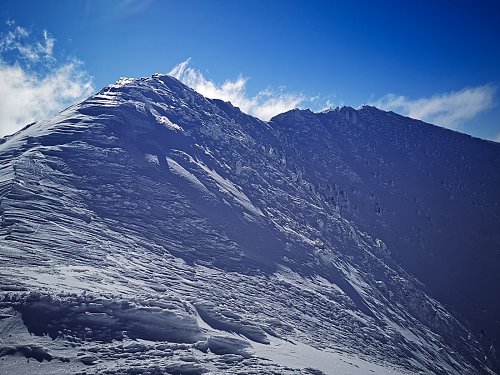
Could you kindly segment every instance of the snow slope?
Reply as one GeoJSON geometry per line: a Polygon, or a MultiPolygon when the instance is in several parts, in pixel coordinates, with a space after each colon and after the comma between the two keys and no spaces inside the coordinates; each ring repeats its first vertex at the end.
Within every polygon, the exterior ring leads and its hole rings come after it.
{"type": "Polygon", "coordinates": [[[358,374],[381,373],[488,374],[496,364],[490,345],[498,341],[498,272],[499,258],[498,175],[499,146],[367,107],[357,110],[346,108],[317,114],[307,111],[290,111],[265,123],[244,114],[229,103],[206,99],[169,76],[155,75],[149,78],[123,79],[47,121],[33,124],[0,141],[0,369],[2,373],[182,374],[223,373],[358,374]]]}

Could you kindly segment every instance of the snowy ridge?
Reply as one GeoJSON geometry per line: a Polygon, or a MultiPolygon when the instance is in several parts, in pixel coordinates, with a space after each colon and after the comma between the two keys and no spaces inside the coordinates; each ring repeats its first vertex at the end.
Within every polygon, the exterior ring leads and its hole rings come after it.
{"type": "MultiPolygon", "coordinates": [[[[149,78],[123,79],[50,120],[29,126],[0,143],[0,314],[0,370],[23,374],[36,368],[38,373],[162,373],[183,374],[222,373],[344,374],[392,373],[476,374],[493,373],[494,359],[487,349],[495,339],[481,337],[473,315],[456,300],[444,300],[454,311],[438,301],[443,283],[433,274],[420,274],[403,260],[425,240],[427,215],[438,232],[421,249],[436,251],[451,231],[439,223],[457,210],[448,196],[442,205],[432,206],[434,196],[415,189],[416,201],[408,187],[420,178],[424,165],[411,171],[394,165],[399,147],[413,167],[443,154],[418,156],[426,137],[452,142],[485,152],[477,184],[454,181],[451,173],[439,187],[459,198],[465,194],[478,204],[467,213],[472,219],[484,215],[482,221],[462,229],[468,241],[493,249],[500,241],[493,228],[482,241],[475,232],[499,225],[498,210],[484,207],[489,200],[498,202],[498,175],[483,178],[499,160],[500,147],[433,128],[418,130],[413,121],[371,108],[345,108],[318,114],[298,110],[279,115],[267,124],[244,114],[227,102],[206,99],[169,76],[155,75],[149,78]],[[405,135],[406,148],[399,137],[410,129],[418,133],[405,135]]],[[[493,265],[485,269],[484,281],[495,278],[493,265]]],[[[414,256],[420,266],[429,260],[426,253],[414,256]]],[[[446,155],[454,163],[455,155],[446,155]]]]}

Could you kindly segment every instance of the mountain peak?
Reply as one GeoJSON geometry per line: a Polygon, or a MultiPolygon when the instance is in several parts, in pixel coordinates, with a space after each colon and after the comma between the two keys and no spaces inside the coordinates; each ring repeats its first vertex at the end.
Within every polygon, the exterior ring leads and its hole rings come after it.
{"type": "Polygon", "coordinates": [[[47,359],[58,358],[66,373],[81,372],[82,365],[106,373],[148,372],[191,373],[242,371],[288,373],[334,373],[339,365],[343,371],[452,374],[487,373],[496,366],[493,348],[500,342],[499,305],[492,296],[499,295],[498,271],[500,177],[497,172],[500,148],[370,107],[344,107],[321,113],[297,109],[278,115],[266,123],[247,115],[225,101],[207,99],[168,75],[155,75],[144,78],[124,78],[48,120],[27,127],[0,145],[0,298],[3,366],[31,366],[19,362],[16,355],[39,357],[47,374],[54,371],[47,359]],[[301,358],[291,359],[298,349],[301,358]]]}

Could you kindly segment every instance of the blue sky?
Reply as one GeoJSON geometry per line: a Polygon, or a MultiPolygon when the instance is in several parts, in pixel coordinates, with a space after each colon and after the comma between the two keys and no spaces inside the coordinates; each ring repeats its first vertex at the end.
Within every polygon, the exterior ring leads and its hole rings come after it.
{"type": "MultiPolygon", "coordinates": [[[[500,42],[499,2],[495,0],[411,2],[399,1],[219,1],[89,0],[47,1],[3,0],[0,4],[0,122],[6,117],[13,124],[46,116],[63,106],[125,76],[148,76],[157,72],[172,73],[204,94],[232,101],[246,111],[265,119],[280,111],[299,106],[319,110],[327,106],[372,104],[487,139],[500,139],[500,42]],[[28,113],[19,103],[19,98],[34,101],[37,113],[28,113]],[[20,89],[22,79],[32,82],[29,91],[20,89]],[[5,96],[17,88],[20,95],[5,96]],[[20,107],[18,117],[12,109],[20,107]]],[[[2,132],[12,131],[17,125],[12,126],[2,132]]]]}

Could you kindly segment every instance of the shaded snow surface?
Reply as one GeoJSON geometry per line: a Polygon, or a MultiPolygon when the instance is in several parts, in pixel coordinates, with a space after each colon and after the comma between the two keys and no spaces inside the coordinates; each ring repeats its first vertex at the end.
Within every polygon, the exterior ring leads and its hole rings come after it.
{"type": "Polygon", "coordinates": [[[499,290],[499,145],[370,108],[344,108],[320,114],[294,110],[265,123],[244,114],[227,102],[206,99],[169,76],[155,75],[149,78],[124,79],[47,121],[34,124],[0,141],[0,373],[10,374],[354,374],[488,374],[496,366],[494,348],[498,342],[499,290]]]}

